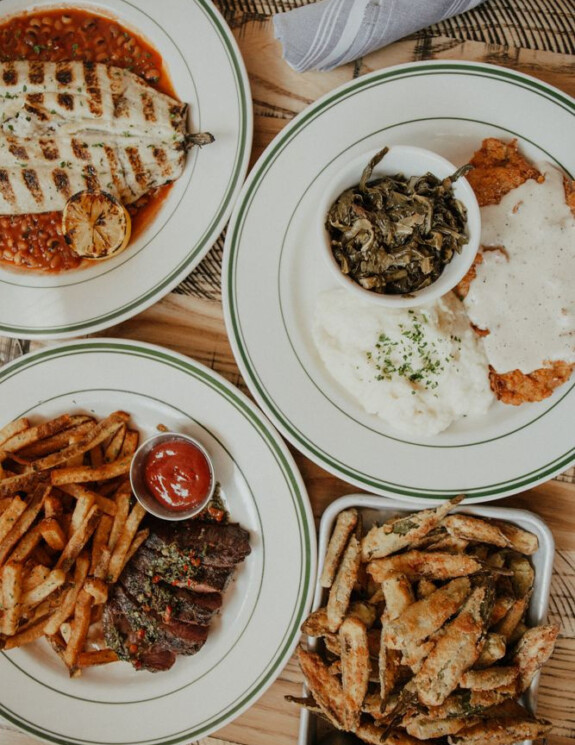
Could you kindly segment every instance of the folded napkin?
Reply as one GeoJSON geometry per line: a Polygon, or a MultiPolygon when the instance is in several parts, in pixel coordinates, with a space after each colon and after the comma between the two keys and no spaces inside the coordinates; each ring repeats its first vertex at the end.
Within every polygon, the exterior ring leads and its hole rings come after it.
{"type": "Polygon", "coordinates": [[[282,42],[284,58],[292,68],[299,72],[311,69],[328,70],[356,59],[418,30],[479,5],[484,0],[323,0],[273,16],[275,36],[282,42]]]}

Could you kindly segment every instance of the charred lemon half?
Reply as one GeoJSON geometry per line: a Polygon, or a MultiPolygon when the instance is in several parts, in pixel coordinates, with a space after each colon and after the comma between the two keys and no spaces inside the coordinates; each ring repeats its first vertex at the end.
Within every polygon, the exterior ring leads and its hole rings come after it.
{"type": "Polygon", "coordinates": [[[69,198],[63,212],[63,226],[64,238],[73,251],[80,257],[99,260],[109,258],[123,251],[128,244],[131,232],[131,220],[128,211],[116,197],[104,191],[81,191],[69,198]]]}

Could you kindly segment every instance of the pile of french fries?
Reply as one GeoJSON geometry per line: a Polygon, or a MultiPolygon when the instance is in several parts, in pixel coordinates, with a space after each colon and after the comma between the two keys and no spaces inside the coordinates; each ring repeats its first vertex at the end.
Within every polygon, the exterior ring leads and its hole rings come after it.
{"type": "Polygon", "coordinates": [[[551,624],[528,628],[525,620],[536,577],[529,557],[538,550],[538,537],[508,522],[482,519],[461,513],[449,514],[461,497],[435,508],[395,518],[364,532],[361,513],[353,508],[340,512],[327,548],[319,584],[325,589],[325,605],[309,615],[301,629],[307,636],[316,638],[310,649],[302,647],[297,652],[309,694],[305,698],[287,698],[313,712],[338,729],[352,732],[366,743],[408,745],[445,737],[450,745],[506,745],[543,736],[550,728],[550,724],[531,715],[518,701],[551,653],[560,628],[551,624]]]}
{"type": "Polygon", "coordinates": [[[92,638],[107,599],[109,587],[117,581],[125,565],[148,535],[148,530],[138,530],[146,511],[132,498],[129,477],[130,462],[138,445],[139,433],[129,427],[129,414],[118,410],[100,421],[85,414],[66,414],[33,426],[27,418],[16,420],[0,430],[0,649],[9,650],[45,637],[64,662],[72,676],[78,676],[84,668],[117,660],[115,652],[106,648],[101,639],[92,638]]]}

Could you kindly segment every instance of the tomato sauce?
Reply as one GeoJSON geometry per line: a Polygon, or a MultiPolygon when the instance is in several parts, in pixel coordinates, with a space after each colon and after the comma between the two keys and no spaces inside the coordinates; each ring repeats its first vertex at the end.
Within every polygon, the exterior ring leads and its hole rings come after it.
{"type": "Polygon", "coordinates": [[[180,440],[159,443],[147,455],[144,465],[144,479],[150,493],[163,507],[175,511],[186,511],[202,506],[211,491],[212,475],[209,463],[202,451],[189,442],[180,440]]]}
{"type": "MultiPolygon", "coordinates": [[[[160,54],[150,43],[114,18],[81,9],[63,8],[19,14],[0,25],[0,60],[89,61],[113,65],[130,70],[142,77],[153,88],[177,98],[160,54]]],[[[36,271],[57,272],[74,269],[91,263],[76,256],[65,242],[61,228],[61,211],[37,214],[0,216],[0,263],[36,271]]],[[[132,241],[151,222],[169,192],[171,185],[166,185],[146,194],[128,208],[132,218],[132,241]]]]}

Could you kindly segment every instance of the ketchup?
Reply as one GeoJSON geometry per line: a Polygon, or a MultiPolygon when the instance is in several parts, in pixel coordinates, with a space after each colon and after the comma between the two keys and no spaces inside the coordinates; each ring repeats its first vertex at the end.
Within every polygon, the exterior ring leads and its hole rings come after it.
{"type": "Polygon", "coordinates": [[[206,498],[211,488],[211,469],[205,456],[194,444],[180,440],[173,440],[158,444],[148,453],[144,466],[144,478],[150,494],[163,506],[174,511],[185,511],[199,507],[206,498]]]}

